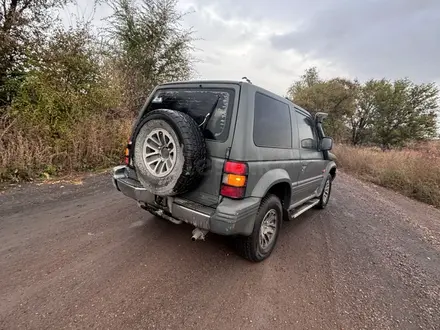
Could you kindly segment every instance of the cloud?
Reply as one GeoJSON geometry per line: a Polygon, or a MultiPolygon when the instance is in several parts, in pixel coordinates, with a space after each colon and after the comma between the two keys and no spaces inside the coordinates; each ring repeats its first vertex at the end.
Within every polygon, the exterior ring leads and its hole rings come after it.
{"type": "Polygon", "coordinates": [[[340,65],[353,75],[362,79],[386,77],[391,78],[399,78],[407,76],[413,79],[421,81],[432,81],[440,78],[440,31],[439,27],[440,17],[440,1],[432,0],[416,1],[412,0],[360,1],[336,0],[327,6],[320,9],[308,20],[294,30],[272,36],[271,41],[272,46],[281,51],[293,49],[314,59],[326,59],[340,65]]]}
{"type": "Polygon", "coordinates": [[[309,17],[324,4],[329,0],[316,0],[306,3],[302,0],[270,0],[272,1],[253,0],[180,0],[181,3],[190,3],[201,6],[215,6],[217,14],[227,20],[236,19],[252,20],[257,22],[262,20],[275,22],[275,24],[281,22],[285,25],[294,25],[309,17]]]}
{"type": "MultiPolygon", "coordinates": [[[[393,79],[407,76],[418,81],[440,81],[440,30],[437,25],[440,20],[440,0],[318,0],[306,2],[302,0],[273,0],[269,1],[235,0],[179,0],[179,9],[193,12],[185,17],[184,27],[193,27],[196,32],[195,56],[200,60],[195,64],[199,79],[239,79],[245,75],[256,84],[283,95],[289,86],[310,66],[317,66],[324,78],[339,76],[364,79],[385,77],[393,79]]],[[[100,6],[96,12],[94,22],[104,24],[99,20],[111,13],[107,6],[100,6]]],[[[83,13],[86,7],[90,13],[90,0],[77,0],[78,8],[70,10],[74,13],[83,13]]]]}
{"type": "Polygon", "coordinates": [[[63,23],[67,27],[71,26],[75,26],[79,22],[91,22],[91,25],[95,32],[98,32],[100,28],[106,24],[105,19],[111,15],[112,11],[111,7],[106,4],[99,5],[95,4],[94,0],[77,0],[71,3],[70,3],[63,8],[65,9],[61,11],[59,16],[63,23]]]}
{"type": "MultiPolygon", "coordinates": [[[[323,74],[328,76],[344,72],[324,59],[310,59],[293,49],[282,51],[275,49],[271,43],[271,36],[277,33],[284,33],[290,30],[292,26],[289,21],[284,21],[268,16],[258,19],[252,18],[260,16],[258,11],[248,12],[248,16],[240,16],[241,8],[247,7],[241,2],[234,5],[232,1],[227,0],[223,2],[189,1],[180,3],[181,8],[193,13],[186,17],[185,24],[194,27],[196,34],[201,40],[196,41],[196,46],[199,50],[194,54],[201,60],[196,67],[200,78],[207,79],[230,79],[237,80],[246,75],[254,83],[280,94],[284,94],[293,81],[303,73],[305,69],[313,65],[323,67],[323,74]],[[225,8],[235,8],[228,15],[225,8]]],[[[243,1],[251,3],[249,0],[243,1]]]]}

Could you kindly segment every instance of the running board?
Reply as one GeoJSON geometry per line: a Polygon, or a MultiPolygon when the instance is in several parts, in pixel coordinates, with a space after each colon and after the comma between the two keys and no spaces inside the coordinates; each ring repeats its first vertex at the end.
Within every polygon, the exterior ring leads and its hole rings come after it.
{"type": "Polygon", "coordinates": [[[300,215],[313,207],[319,203],[319,198],[315,198],[310,200],[300,207],[298,209],[292,210],[291,214],[291,218],[296,218],[300,215]]]}

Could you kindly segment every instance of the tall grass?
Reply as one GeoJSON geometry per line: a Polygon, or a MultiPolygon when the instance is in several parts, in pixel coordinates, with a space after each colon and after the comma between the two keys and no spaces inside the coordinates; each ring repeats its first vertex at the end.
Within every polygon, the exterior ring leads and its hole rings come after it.
{"type": "Polygon", "coordinates": [[[74,171],[82,171],[107,167],[120,162],[124,147],[127,142],[132,123],[131,119],[109,119],[101,115],[95,115],[73,125],[63,137],[57,138],[48,137],[41,134],[41,129],[37,127],[33,128],[27,128],[10,126],[6,132],[6,127],[0,127],[0,133],[4,132],[0,137],[0,181],[15,181],[32,179],[45,174],[53,175],[70,173],[74,171]]]}
{"type": "Polygon", "coordinates": [[[433,142],[422,144],[414,145],[409,148],[398,150],[393,150],[384,152],[379,149],[373,148],[363,148],[344,145],[339,145],[335,146],[334,152],[337,157],[337,161],[339,166],[347,171],[355,174],[364,179],[385,187],[390,188],[403,194],[418,200],[435,206],[440,208],[440,143],[433,142]]]}

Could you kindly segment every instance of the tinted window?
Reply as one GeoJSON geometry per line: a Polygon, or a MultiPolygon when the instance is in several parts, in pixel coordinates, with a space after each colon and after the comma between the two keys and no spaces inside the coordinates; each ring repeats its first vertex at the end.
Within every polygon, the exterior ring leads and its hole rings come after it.
{"type": "Polygon", "coordinates": [[[316,132],[314,128],[312,120],[309,117],[298,112],[296,112],[297,117],[298,121],[298,129],[299,133],[300,141],[302,141],[306,139],[312,139],[313,141],[311,147],[311,148],[316,149],[317,149],[318,142],[317,139],[316,132]]]}
{"type": "Polygon", "coordinates": [[[170,109],[184,112],[188,114],[200,125],[203,123],[207,115],[211,112],[211,116],[203,133],[206,139],[225,141],[228,136],[230,119],[234,97],[234,90],[224,89],[211,89],[207,88],[189,89],[177,88],[175,89],[161,89],[157,91],[152,100],[148,106],[147,111],[158,109],[170,109]]]}
{"type": "Polygon", "coordinates": [[[288,105],[284,103],[257,92],[255,98],[254,123],[253,139],[256,145],[262,147],[291,148],[291,125],[290,110],[288,105]]]}

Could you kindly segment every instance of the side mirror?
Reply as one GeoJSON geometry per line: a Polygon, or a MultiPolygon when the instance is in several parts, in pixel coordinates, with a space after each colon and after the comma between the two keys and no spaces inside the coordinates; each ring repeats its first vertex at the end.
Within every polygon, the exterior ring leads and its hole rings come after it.
{"type": "Polygon", "coordinates": [[[320,144],[320,150],[323,151],[328,151],[332,149],[333,143],[333,139],[330,137],[325,137],[321,139],[320,144]]]}
{"type": "Polygon", "coordinates": [[[316,141],[310,138],[306,139],[303,139],[301,142],[301,147],[305,149],[317,149],[316,142],[316,141]]]}

